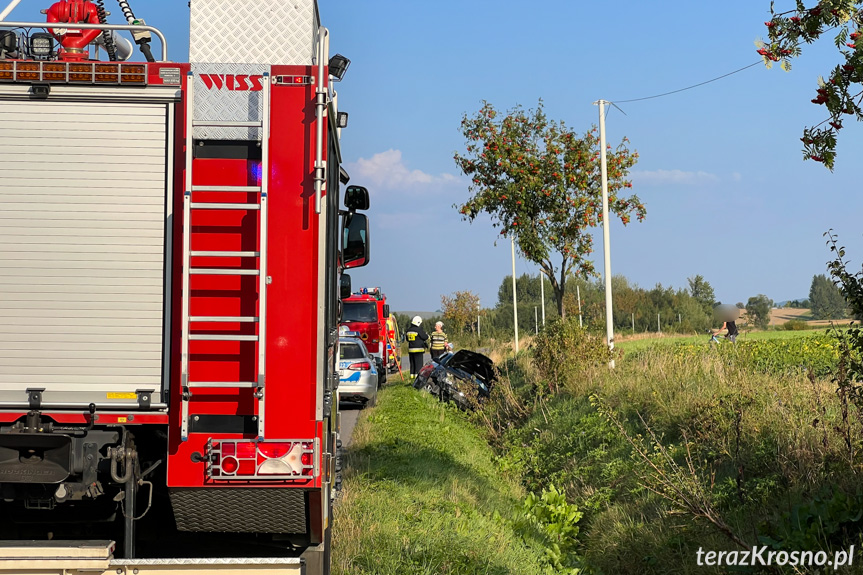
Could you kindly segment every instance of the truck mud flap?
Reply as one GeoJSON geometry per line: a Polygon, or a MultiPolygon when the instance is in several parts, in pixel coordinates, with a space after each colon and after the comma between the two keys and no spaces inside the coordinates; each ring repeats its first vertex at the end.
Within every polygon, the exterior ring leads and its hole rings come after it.
{"type": "Polygon", "coordinates": [[[0,483],[29,483],[52,484],[60,483],[70,476],[72,462],[72,442],[70,436],[41,433],[35,434],[21,433],[0,434],[0,483]]]}
{"type": "Polygon", "coordinates": [[[178,529],[182,531],[305,534],[307,530],[305,492],[299,489],[285,488],[246,488],[234,486],[227,488],[173,488],[170,493],[171,501],[178,529]]]}

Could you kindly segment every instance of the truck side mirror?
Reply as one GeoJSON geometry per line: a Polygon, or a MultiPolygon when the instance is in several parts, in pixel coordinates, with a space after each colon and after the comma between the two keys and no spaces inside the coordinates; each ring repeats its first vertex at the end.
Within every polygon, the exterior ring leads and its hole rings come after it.
{"type": "Polygon", "coordinates": [[[351,211],[361,210],[365,210],[369,209],[369,194],[367,188],[360,186],[353,185],[347,187],[344,200],[346,208],[351,211]]]}
{"type": "Polygon", "coordinates": [[[390,309],[389,304],[385,304],[383,307],[383,315],[386,319],[387,318],[390,316],[390,309]]]}
{"type": "Polygon", "coordinates": [[[352,213],[348,213],[344,217],[342,252],[343,267],[347,269],[364,266],[368,264],[370,259],[369,240],[369,229],[368,218],[364,214],[352,213]]]}
{"type": "Polygon", "coordinates": [[[340,279],[340,298],[343,299],[347,298],[351,296],[352,290],[351,277],[347,274],[341,274],[340,279]]]}

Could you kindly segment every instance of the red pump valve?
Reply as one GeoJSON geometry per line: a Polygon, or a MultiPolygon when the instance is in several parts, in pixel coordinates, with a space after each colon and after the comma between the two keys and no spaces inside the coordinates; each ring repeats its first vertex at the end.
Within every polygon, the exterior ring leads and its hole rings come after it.
{"type": "MultiPolygon", "coordinates": [[[[47,23],[85,23],[96,24],[100,23],[97,7],[88,0],[60,0],[47,10],[47,23]]],[[[68,61],[75,61],[87,59],[88,55],[86,48],[102,31],[95,29],[81,30],[67,29],[62,33],[54,29],[48,29],[60,43],[62,47],[59,54],[61,60],[68,61]]]]}

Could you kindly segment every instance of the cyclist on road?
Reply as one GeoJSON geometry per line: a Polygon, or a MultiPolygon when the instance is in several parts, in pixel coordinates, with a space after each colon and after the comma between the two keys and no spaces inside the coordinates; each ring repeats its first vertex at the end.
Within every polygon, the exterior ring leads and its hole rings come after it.
{"type": "Polygon", "coordinates": [[[734,319],[729,321],[725,321],[720,329],[715,332],[714,335],[719,335],[720,332],[724,330],[728,330],[727,331],[725,338],[734,343],[736,342],[736,338],[739,332],[734,319]]]}

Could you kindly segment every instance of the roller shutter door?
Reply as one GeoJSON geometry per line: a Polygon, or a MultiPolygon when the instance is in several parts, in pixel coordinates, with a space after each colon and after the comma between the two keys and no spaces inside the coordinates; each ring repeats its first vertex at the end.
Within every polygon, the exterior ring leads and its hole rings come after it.
{"type": "Polygon", "coordinates": [[[0,408],[27,404],[27,389],[44,389],[42,401],[45,408],[136,404],[136,391],[153,390],[152,403],[159,403],[162,397],[164,349],[164,295],[168,125],[166,104],[0,101],[0,281],[0,408]]]}

